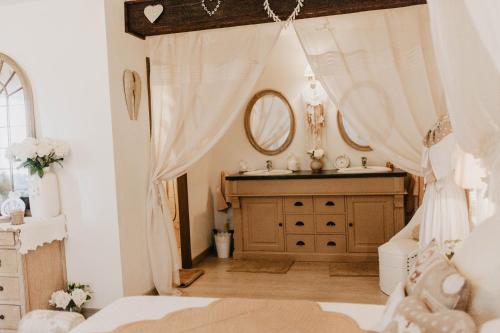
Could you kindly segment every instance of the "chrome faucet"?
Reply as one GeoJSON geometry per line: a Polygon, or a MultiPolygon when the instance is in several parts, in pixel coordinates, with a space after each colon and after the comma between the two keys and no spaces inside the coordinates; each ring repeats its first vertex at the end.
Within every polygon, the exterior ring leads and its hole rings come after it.
{"type": "Polygon", "coordinates": [[[367,157],[362,157],[361,159],[362,163],[362,167],[365,168],[367,168],[367,157]]]}
{"type": "Polygon", "coordinates": [[[269,172],[272,171],[273,167],[272,162],[271,160],[267,160],[266,163],[266,168],[269,172]]]}

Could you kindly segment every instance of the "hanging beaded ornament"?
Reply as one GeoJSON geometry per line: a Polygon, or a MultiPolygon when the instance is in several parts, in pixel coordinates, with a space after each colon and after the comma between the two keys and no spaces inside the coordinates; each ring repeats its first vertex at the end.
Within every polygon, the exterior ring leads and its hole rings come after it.
{"type": "MultiPolygon", "coordinates": [[[[295,20],[298,15],[299,15],[301,10],[304,5],[304,0],[297,0],[297,5],[292,13],[287,19],[285,22],[285,26],[288,26],[289,23],[295,20]]],[[[265,0],[263,5],[269,17],[275,22],[282,22],[278,15],[275,14],[275,13],[270,6],[269,1],[270,0],[265,0]]]]}

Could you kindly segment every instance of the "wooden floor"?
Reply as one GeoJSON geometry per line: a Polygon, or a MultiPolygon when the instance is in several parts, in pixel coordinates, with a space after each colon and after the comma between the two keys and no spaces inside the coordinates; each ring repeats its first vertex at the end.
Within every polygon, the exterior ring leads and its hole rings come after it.
{"type": "Polygon", "coordinates": [[[187,296],[195,296],[225,298],[229,297],[246,298],[291,299],[301,299],[325,302],[340,302],[374,304],[384,304],[387,298],[380,290],[378,284],[378,277],[329,277],[329,263],[296,262],[287,274],[269,274],[226,272],[231,261],[209,257],[196,267],[205,270],[205,274],[188,288],[180,290],[187,296]]]}

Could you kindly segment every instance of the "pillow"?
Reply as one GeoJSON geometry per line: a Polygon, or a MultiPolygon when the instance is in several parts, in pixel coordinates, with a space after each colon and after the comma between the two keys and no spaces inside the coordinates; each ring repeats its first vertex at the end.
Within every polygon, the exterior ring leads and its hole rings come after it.
{"type": "Polygon", "coordinates": [[[427,299],[427,305],[434,311],[442,310],[443,308],[460,310],[465,311],[469,302],[470,296],[470,290],[469,285],[466,280],[456,269],[452,264],[445,260],[437,262],[424,273],[420,278],[413,290],[413,295],[417,296],[423,299],[427,299]]]}
{"type": "Polygon", "coordinates": [[[383,333],[471,333],[478,332],[475,324],[471,317],[465,312],[453,310],[447,310],[434,313],[430,311],[422,300],[415,296],[409,296],[403,300],[397,308],[395,316],[383,333]]]}
{"type": "Polygon", "coordinates": [[[418,256],[414,267],[412,271],[409,275],[407,279],[406,286],[406,291],[408,295],[412,295],[415,287],[418,282],[425,272],[435,264],[440,262],[447,261],[447,260],[442,253],[440,248],[437,242],[434,240],[429,243],[429,244],[418,256]]]}
{"type": "Polygon", "coordinates": [[[419,241],[420,225],[419,223],[418,225],[417,225],[412,229],[411,238],[416,241],[419,241]]]}
{"type": "Polygon", "coordinates": [[[489,320],[500,318],[500,217],[496,216],[484,222],[474,229],[470,235],[457,250],[453,258],[453,262],[462,275],[467,279],[470,284],[471,290],[471,299],[468,311],[479,326],[489,320]]]}
{"type": "Polygon", "coordinates": [[[500,319],[495,319],[497,320],[492,320],[485,323],[481,326],[480,333],[496,333],[500,332],[500,319]]]}
{"type": "Polygon", "coordinates": [[[384,313],[383,311],[382,317],[375,327],[375,332],[380,332],[384,330],[389,324],[392,320],[394,316],[397,307],[405,297],[405,292],[404,288],[403,283],[400,282],[396,287],[390,296],[385,306],[384,313]]]}

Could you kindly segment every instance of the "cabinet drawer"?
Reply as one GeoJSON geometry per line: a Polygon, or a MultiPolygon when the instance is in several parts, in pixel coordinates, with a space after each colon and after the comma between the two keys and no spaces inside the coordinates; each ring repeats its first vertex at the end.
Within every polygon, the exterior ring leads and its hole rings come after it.
{"type": "Polygon", "coordinates": [[[316,231],[318,233],[326,234],[331,233],[345,233],[346,229],[346,219],[345,215],[338,215],[340,214],[335,215],[329,214],[331,215],[315,215],[315,219],[316,231]]]}
{"type": "Polygon", "coordinates": [[[0,246],[14,246],[15,244],[15,236],[13,232],[0,232],[0,246]]]}
{"type": "Polygon", "coordinates": [[[313,212],[313,201],[312,197],[288,197],[290,198],[285,198],[285,213],[308,214],[312,214],[313,212]]]}
{"type": "Polygon", "coordinates": [[[14,274],[17,273],[18,269],[18,256],[16,250],[0,250],[0,273],[14,274]]]}
{"type": "Polygon", "coordinates": [[[331,196],[327,197],[314,197],[314,209],[315,213],[324,214],[341,214],[345,213],[345,196],[331,196]]]}
{"type": "Polygon", "coordinates": [[[298,214],[296,215],[286,215],[286,232],[294,234],[303,234],[314,233],[314,220],[313,215],[302,215],[298,214]]]}
{"type": "Polygon", "coordinates": [[[11,305],[0,305],[0,329],[5,329],[16,330],[21,317],[21,309],[19,306],[11,305]]]}
{"type": "Polygon", "coordinates": [[[19,279],[14,277],[0,277],[0,302],[19,301],[20,299],[19,279]]]}
{"type": "Polygon", "coordinates": [[[314,235],[288,235],[287,238],[287,252],[306,252],[310,253],[314,252],[314,235]]]}
{"type": "Polygon", "coordinates": [[[316,235],[316,252],[323,253],[346,253],[347,246],[346,245],[346,237],[343,235],[316,235]]]}

